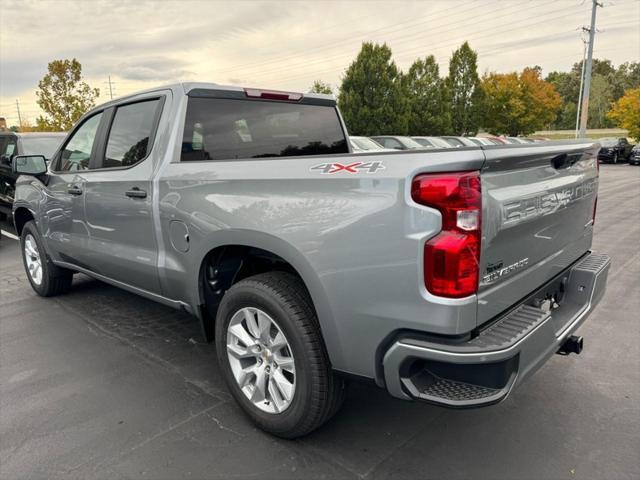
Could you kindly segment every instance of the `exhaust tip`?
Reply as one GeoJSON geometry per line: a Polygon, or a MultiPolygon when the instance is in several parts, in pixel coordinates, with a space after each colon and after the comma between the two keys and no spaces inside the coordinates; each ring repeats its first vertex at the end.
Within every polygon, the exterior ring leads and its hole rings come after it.
{"type": "Polygon", "coordinates": [[[583,337],[579,336],[571,336],[566,339],[560,348],[557,353],[561,355],[568,355],[571,353],[580,354],[583,349],[583,337]]]}

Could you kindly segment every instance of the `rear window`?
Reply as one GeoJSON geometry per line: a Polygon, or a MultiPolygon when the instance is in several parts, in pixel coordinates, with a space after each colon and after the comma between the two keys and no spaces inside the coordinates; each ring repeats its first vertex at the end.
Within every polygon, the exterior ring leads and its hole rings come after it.
{"type": "Polygon", "coordinates": [[[292,103],[212,98],[201,98],[191,97],[188,103],[181,155],[181,161],[238,159],[348,153],[347,142],[335,107],[292,103]]]}

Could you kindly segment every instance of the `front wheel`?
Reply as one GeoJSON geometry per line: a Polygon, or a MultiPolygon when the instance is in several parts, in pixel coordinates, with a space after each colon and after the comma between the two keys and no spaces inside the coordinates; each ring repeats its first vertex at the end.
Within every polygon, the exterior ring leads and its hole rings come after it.
{"type": "Polygon", "coordinates": [[[282,272],[271,272],[250,277],[237,283],[225,293],[218,310],[216,321],[216,345],[218,360],[226,382],[233,396],[252,421],[265,431],[284,438],[296,438],[311,432],[325,422],[337,411],[345,396],[344,382],[332,371],[319,329],[316,315],[308,294],[301,281],[296,276],[282,272]]]}
{"type": "Polygon", "coordinates": [[[36,226],[34,221],[29,221],[24,226],[22,230],[20,240],[24,267],[29,281],[34,291],[40,296],[47,297],[61,294],[68,291],[72,282],[73,272],[69,270],[56,266],[48,257],[43,247],[42,240],[36,226]]]}

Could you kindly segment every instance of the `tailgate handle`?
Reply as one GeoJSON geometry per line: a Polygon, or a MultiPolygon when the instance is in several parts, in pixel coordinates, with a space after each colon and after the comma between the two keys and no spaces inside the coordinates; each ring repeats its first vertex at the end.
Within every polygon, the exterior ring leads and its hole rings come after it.
{"type": "Polygon", "coordinates": [[[556,169],[560,169],[569,168],[581,159],[582,155],[580,154],[569,154],[563,153],[551,159],[551,165],[556,169]]]}

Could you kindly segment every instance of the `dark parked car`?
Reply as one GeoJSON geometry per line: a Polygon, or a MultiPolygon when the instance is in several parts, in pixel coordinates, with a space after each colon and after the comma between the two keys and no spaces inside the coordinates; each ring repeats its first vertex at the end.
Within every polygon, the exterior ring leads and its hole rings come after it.
{"type": "Polygon", "coordinates": [[[13,158],[17,155],[42,155],[47,159],[51,158],[66,135],[64,132],[56,133],[35,132],[33,133],[17,133],[9,131],[7,132],[0,132],[0,219],[3,220],[6,215],[11,215],[16,176],[12,171],[11,164],[13,158]]]}
{"type": "Polygon", "coordinates": [[[640,165],[640,143],[634,146],[629,157],[629,164],[634,165],[640,165]]]}
{"type": "Polygon", "coordinates": [[[626,138],[603,138],[599,140],[601,148],[598,154],[598,159],[603,162],[608,163],[617,163],[627,161],[633,147],[626,138]]]}
{"type": "Polygon", "coordinates": [[[398,150],[409,150],[424,149],[425,147],[411,138],[406,136],[373,136],[369,138],[371,138],[384,147],[384,148],[398,150]]]}

